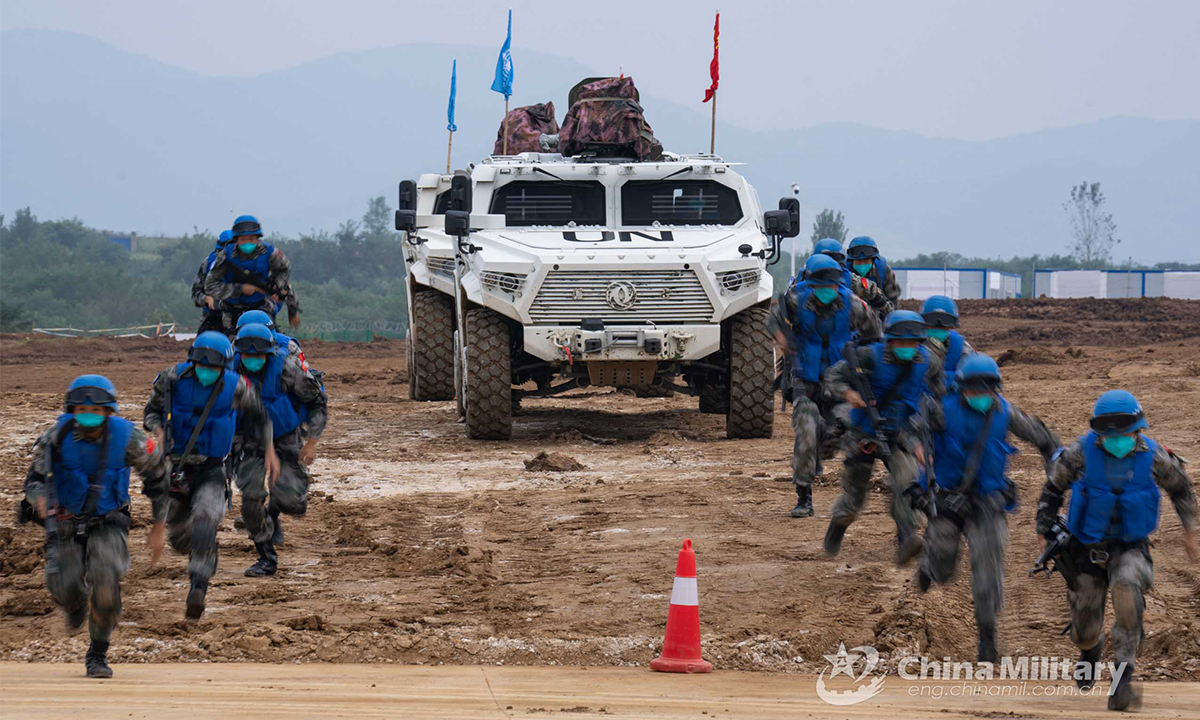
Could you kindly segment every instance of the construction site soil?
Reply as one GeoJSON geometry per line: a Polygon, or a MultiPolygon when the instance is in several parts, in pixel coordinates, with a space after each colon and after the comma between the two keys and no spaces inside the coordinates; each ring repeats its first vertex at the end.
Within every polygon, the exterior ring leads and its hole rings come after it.
{"type": "MultiPolygon", "coordinates": [[[[721,669],[817,673],[838,644],[874,646],[886,657],[912,653],[972,660],[976,637],[965,556],[954,584],[919,593],[913,569],[893,566],[895,534],[882,475],[837,559],[825,558],[820,543],[838,487],[841,460],[828,462],[814,489],[817,517],[792,520],[790,416],[777,411],[773,440],[727,441],[722,416],[700,414],[691,396],[642,399],[603,387],[523,403],[510,442],[467,441],[452,402],[410,402],[403,342],[382,340],[367,344],[305,343],[309,362],[326,371],[331,421],[318,449],[307,517],[286,519],[279,575],[261,580],[242,576],[254,559],[252,544],[227,516],[219,536],[221,561],[202,620],[185,623],[186,559],[169,553],[152,569],[145,541],[150,505],[140,494],[133,499],[132,569],[123,585],[124,613],[109,656],[115,663],[212,661],[645,666],[660,650],[679,544],[690,537],[697,551],[704,655],[721,669]]],[[[1142,399],[1153,435],[1185,457],[1200,457],[1200,302],[1074,300],[963,301],[963,331],[976,347],[1002,359],[1006,396],[1068,440],[1084,432],[1095,396],[1112,387],[1129,388],[1142,399]]],[[[182,358],[187,346],[169,339],[74,340],[8,335],[1,337],[0,507],[16,508],[35,439],[60,411],[62,392],[72,377],[93,370],[108,375],[120,389],[122,415],[138,419],[155,373],[182,358]]],[[[1045,475],[1038,453],[1024,446],[1010,467],[1023,504],[1010,520],[1005,609],[998,633],[1002,654],[1072,657],[1077,653],[1062,632],[1068,620],[1063,578],[1027,577],[1038,548],[1032,518],[1045,475]]],[[[41,529],[18,525],[7,509],[0,522],[0,661],[80,661],[88,634],[69,634],[44,587],[41,529]]],[[[1200,567],[1187,563],[1177,515],[1164,503],[1138,673],[1144,679],[1200,680],[1200,567]]]]}

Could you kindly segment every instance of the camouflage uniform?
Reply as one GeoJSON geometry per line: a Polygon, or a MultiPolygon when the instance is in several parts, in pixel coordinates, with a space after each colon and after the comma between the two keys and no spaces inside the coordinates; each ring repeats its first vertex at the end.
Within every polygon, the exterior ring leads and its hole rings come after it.
{"type": "MultiPolygon", "coordinates": [[[[281,250],[275,248],[269,259],[269,280],[285,294],[278,298],[266,297],[256,305],[247,304],[231,307],[224,301],[242,296],[243,282],[226,282],[226,256],[236,244],[232,243],[217,254],[215,262],[206,275],[202,294],[213,297],[222,317],[223,331],[231,336],[236,330],[236,323],[241,314],[247,311],[256,309],[265,311],[272,317],[276,316],[279,302],[286,302],[290,317],[295,317],[299,310],[299,305],[290,285],[290,262],[281,250]]],[[[265,246],[260,245],[256,253],[266,252],[265,246]]]]}
{"type": "MultiPolygon", "coordinates": [[[[929,353],[931,358],[935,361],[944,366],[946,357],[947,349],[945,345],[940,341],[932,337],[927,337],[923,345],[929,353]]],[[[959,364],[969,356],[976,354],[976,351],[970,343],[964,340],[964,345],[959,364]]],[[[952,384],[952,378],[944,378],[947,385],[952,384]]]]}
{"type": "MultiPolygon", "coordinates": [[[[130,522],[129,510],[127,506],[90,521],[58,514],[58,573],[52,574],[47,567],[47,587],[55,602],[67,612],[69,626],[78,629],[86,615],[89,619],[90,639],[106,646],[121,614],[120,582],[129,570],[130,562],[127,539],[130,522]]],[[[160,448],[141,431],[134,428],[125,448],[125,464],[143,477],[144,487],[161,485],[166,473],[160,448]]],[[[32,505],[47,497],[45,468],[49,466],[47,454],[53,449],[57,453],[57,440],[52,429],[42,435],[35,444],[32,462],[25,481],[26,500],[32,505]]],[[[79,425],[72,430],[76,441],[95,442],[79,425]]],[[[56,512],[55,508],[47,508],[47,512],[56,512]]]]}
{"type": "Polygon", "coordinates": [[[194,304],[204,312],[202,320],[197,330],[197,334],[207,331],[225,332],[221,313],[213,311],[208,311],[206,305],[205,282],[208,270],[207,258],[199,267],[191,288],[191,296],[194,304]]]}
{"type": "Polygon", "coordinates": [[[866,276],[860,276],[851,269],[852,275],[851,289],[869,305],[875,312],[881,322],[895,309],[901,294],[901,290],[896,279],[895,274],[890,265],[886,266],[885,276],[881,283],[873,259],[872,267],[866,276]]]}
{"type": "MultiPolygon", "coordinates": [[[[182,475],[186,492],[173,492],[166,483],[155,487],[146,486],[146,492],[153,502],[155,519],[166,517],[168,541],[179,554],[189,554],[189,574],[205,583],[216,573],[218,559],[216,535],[226,510],[229,490],[224,458],[213,458],[192,454],[185,456],[171,456],[172,463],[182,475]]],[[[264,437],[273,438],[270,420],[255,388],[242,377],[235,391],[233,404],[244,422],[249,421],[259,424],[264,437]]],[[[164,405],[168,388],[173,387],[178,379],[176,366],[172,366],[156,376],[151,396],[144,409],[143,427],[151,433],[164,427],[164,405]]]]}
{"type": "MultiPolygon", "coordinates": [[[[907,423],[897,430],[897,435],[890,444],[891,456],[883,461],[889,473],[892,495],[890,513],[897,527],[899,545],[898,561],[907,561],[920,548],[915,533],[915,515],[904,493],[910,484],[918,479],[918,466],[913,452],[918,440],[911,424],[907,423]]],[[[835,527],[845,528],[854,522],[864,503],[875,461],[878,456],[864,452],[863,446],[875,439],[848,422],[843,444],[845,459],[842,481],[842,493],[835,502],[831,511],[831,529],[835,527]]],[[[825,376],[825,385],[831,394],[839,398],[854,388],[850,366],[843,360],[828,369],[825,376]]],[[[926,391],[938,399],[945,394],[942,366],[930,359],[924,380],[926,391]]],[[[874,371],[874,359],[869,347],[857,349],[859,365],[868,379],[874,371]]],[[[889,348],[884,354],[885,362],[896,362],[889,348]]]]}
{"type": "MultiPolygon", "coordinates": [[[[1106,596],[1111,586],[1115,618],[1111,633],[1116,661],[1132,665],[1144,636],[1143,626],[1144,596],[1153,583],[1153,567],[1148,540],[1130,543],[1107,543],[1109,558],[1103,566],[1091,562],[1088,547],[1073,538],[1067,551],[1075,576],[1074,583],[1068,582],[1068,598],[1072,622],[1071,639],[1083,651],[1102,648],[1106,596]]],[[[1077,440],[1065,448],[1053,466],[1037,509],[1037,532],[1043,535],[1049,531],[1062,504],[1064,493],[1084,474],[1085,456],[1081,442],[1077,440]]],[[[1195,494],[1180,459],[1160,443],[1154,456],[1151,471],[1154,481],[1170,498],[1185,530],[1197,531],[1197,504],[1195,494]]],[[[1145,452],[1149,447],[1139,434],[1134,452],[1145,452]]]]}
{"type": "MultiPolygon", "coordinates": [[[[831,457],[845,419],[837,406],[843,404],[840,397],[827,393],[821,384],[808,383],[792,375],[783,379],[791,382],[792,418],[794,441],[792,464],[794,485],[798,488],[808,488],[817,474],[822,456],[831,457]]],[[[767,317],[767,329],[771,338],[781,332],[794,347],[799,312],[797,292],[789,292],[782,295],[767,317]]],[[[878,320],[862,300],[854,296],[851,311],[851,326],[861,342],[873,342],[879,338],[881,333],[878,320]]],[[[813,298],[809,298],[809,308],[819,316],[827,316],[842,310],[843,304],[840,297],[827,306],[813,298]]]]}

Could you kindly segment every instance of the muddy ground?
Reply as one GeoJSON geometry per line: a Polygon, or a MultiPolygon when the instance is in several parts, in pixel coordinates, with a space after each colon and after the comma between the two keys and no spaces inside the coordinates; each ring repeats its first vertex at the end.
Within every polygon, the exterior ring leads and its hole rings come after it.
{"type": "MultiPolygon", "coordinates": [[[[918,594],[912,569],[892,565],[895,537],[881,483],[836,559],[825,559],[819,545],[837,489],[840,461],[829,462],[815,489],[816,518],[791,520],[790,418],[778,412],[773,440],[727,442],[722,417],[698,414],[693,398],[638,399],[609,389],[576,391],[573,397],[525,401],[511,442],[467,442],[451,402],[409,402],[403,342],[382,341],[365,345],[305,344],[311,363],[327,371],[332,419],[316,460],[309,514],[286,521],[280,573],[270,580],[242,577],[254,557],[250,543],[227,517],[220,536],[221,563],[201,622],[183,622],[187,559],[169,554],[153,569],[144,542],[150,508],[143,497],[135,497],[131,571],[124,584],[125,612],[110,655],[116,662],[247,661],[646,665],[660,647],[679,542],[689,536],[697,549],[705,655],[720,668],[816,673],[839,642],[873,645],[886,655],[914,652],[972,660],[976,639],[964,558],[957,584],[918,594]],[[526,470],[526,462],[542,451],[569,456],[583,467],[565,472],[526,470]]],[[[1003,358],[1007,396],[1069,439],[1083,432],[1094,397],[1109,387],[1126,387],[1140,395],[1154,435],[1182,455],[1200,458],[1200,303],[1161,300],[1077,301],[964,302],[964,331],[978,347],[1003,358]]],[[[0,339],[3,386],[0,441],[0,660],[79,660],[87,634],[68,635],[43,586],[40,528],[14,525],[13,515],[35,438],[57,412],[69,379],[92,369],[111,376],[122,393],[122,414],[139,419],[154,373],[183,357],[185,346],[169,340],[69,340],[6,336],[0,339]]],[[[1000,628],[1001,653],[1070,656],[1064,580],[1026,577],[1037,548],[1032,516],[1045,475],[1038,454],[1026,445],[1014,458],[1011,472],[1023,504],[1010,523],[1006,608],[1000,628]]],[[[1200,679],[1200,569],[1185,560],[1177,517],[1167,502],[1154,551],[1156,583],[1146,602],[1147,637],[1137,671],[1145,678],[1200,679]]]]}

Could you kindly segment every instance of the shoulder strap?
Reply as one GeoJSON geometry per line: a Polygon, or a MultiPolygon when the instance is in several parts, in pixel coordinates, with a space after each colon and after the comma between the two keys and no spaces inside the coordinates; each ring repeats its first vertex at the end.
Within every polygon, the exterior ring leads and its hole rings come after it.
{"type": "Polygon", "coordinates": [[[107,470],[108,448],[110,437],[109,421],[113,418],[109,417],[105,422],[99,440],[100,448],[95,472],[89,475],[89,486],[81,512],[81,516],[86,519],[92,518],[96,512],[102,487],[99,480],[107,470]]]}
{"type": "Polygon", "coordinates": [[[1006,416],[1008,413],[998,412],[994,402],[981,425],[980,433],[973,444],[967,458],[958,492],[965,493],[972,488],[981,465],[983,456],[993,424],[998,416],[1006,416]]]}
{"type": "MultiPolygon", "coordinates": [[[[899,397],[903,390],[904,384],[913,371],[914,362],[904,363],[899,375],[896,378],[892,386],[879,402],[879,407],[884,408],[899,397]]],[[[878,366],[874,371],[878,373],[878,366]]],[[[881,357],[881,365],[883,361],[881,357]]]]}
{"type": "Polygon", "coordinates": [[[199,419],[194,429],[189,438],[182,454],[181,459],[190,455],[196,444],[218,396],[223,390],[225,373],[222,372],[214,386],[211,392],[199,419]]]}

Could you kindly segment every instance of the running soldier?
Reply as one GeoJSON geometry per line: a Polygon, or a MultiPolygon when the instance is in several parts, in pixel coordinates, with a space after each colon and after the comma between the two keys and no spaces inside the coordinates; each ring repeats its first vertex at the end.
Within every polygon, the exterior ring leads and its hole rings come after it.
{"type": "Polygon", "coordinates": [[[1115,620],[1110,632],[1116,661],[1125,667],[1108,699],[1108,709],[1125,710],[1141,703],[1132,683],[1136,655],[1144,638],[1143,617],[1146,593],[1153,583],[1153,568],[1148,537],[1157,529],[1160,513],[1160,488],[1168,494],[1182,523],[1186,553],[1191,563],[1200,563],[1200,545],[1197,540],[1197,503],[1181,457],[1142,433],[1148,426],[1138,399],[1125,390],[1111,390],[1102,394],[1095,403],[1090,431],[1062,450],[1053,466],[1037,509],[1037,529],[1044,549],[1068,488],[1071,494],[1066,522],[1071,538],[1057,561],[1067,581],[1072,641],[1082,650],[1074,677],[1081,688],[1090,688],[1096,680],[1094,671],[1105,645],[1103,630],[1106,596],[1111,591],[1115,620]]]}
{"type": "Polygon", "coordinates": [[[218,555],[216,535],[227,506],[229,491],[226,463],[239,422],[255,424],[266,443],[265,469],[272,480],[279,472],[279,462],[272,445],[272,422],[253,385],[226,366],[234,359],[230,340],[218,332],[207,332],[196,337],[187,360],[161,372],[154,381],[152,395],[145,408],[143,424],[169,452],[173,467],[167,487],[147,488],[154,506],[154,518],[166,517],[166,529],[172,547],[181,554],[189,554],[190,587],[186,604],[186,617],[195,620],[203,614],[209,581],[217,569],[218,555]]]}
{"type": "MultiPolygon", "coordinates": [[[[46,527],[46,584],[56,604],[64,609],[69,630],[77,630],[88,618],[90,643],[85,659],[86,676],[93,678],[111,678],[113,674],[107,662],[107,651],[122,610],[120,581],[129,570],[128,531],[130,527],[130,469],[138,471],[146,487],[163,485],[165,470],[160,448],[131,422],[116,415],[118,408],[115,387],[106,377],[86,374],[75,379],[68,388],[62,416],[35,444],[34,458],[26,478],[22,519],[35,519],[46,527]]],[[[162,514],[156,512],[149,542],[155,562],[162,553],[162,514]]]]}
{"type": "Polygon", "coordinates": [[[283,304],[287,304],[290,322],[295,326],[299,325],[299,307],[290,289],[290,263],[281,251],[262,240],[263,232],[260,224],[254,216],[244,215],[237,218],[232,229],[232,240],[219,252],[205,279],[204,294],[212,298],[216,308],[220,310],[223,330],[230,335],[235,334],[236,323],[242,313],[259,308],[274,317],[283,304]]]}
{"type": "Polygon", "coordinates": [[[859,286],[854,289],[871,307],[882,321],[896,307],[901,293],[895,274],[886,261],[879,253],[876,243],[871,237],[861,236],[851,240],[847,248],[847,267],[853,271],[853,284],[859,286]]]}
{"type": "Polygon", "coordinates": [[[942,361],[947,389],[952,389],[956,379],[957,370],[967,357],[972,355],[976,352],[957,329],[959,325],[959,314],[957,305],[953,299],[947,296],[935,295],[927,299],[922,306],[922,315],[927,327],[925,346],[934,357],[942,361]]]}
{"type": "Polygon", "coordinates": [[[909,486],[913,507],[928,516],[917,582],[923,593],[934,583],[950,583],[958,566],[960,538],[965,536],[968,545],[975,615],[979,637],[978,661],[995,663],[999,661],[995,635],[998,616],[1003,608],[1004,553],[1008,538],[1006,513],[1016,512],[1017,490],[1007,476],[1008,456],[1017,451],[1006,442],[1009,433],[1037,447],[1049,470],[1051,459],[1059,447],[1058,439],[1039,418],[1026,416],[1002,395],[1001,375],[995,360],[985,355],[975,355],[963,361],[954,390],[939,403],[925,398],[926,420],[917,435],[931,440],[932,459],[928,447],[922,446],[916,456],[928,470],[919,485],[909,486]],[[933,478],[932,498],[928,485],[929,478],[933,478]]]}
{"type": "Polygon", "coordinates": [[[767,317],[767,331],[775,340],[778,353],[789,358],[790,374],[790,393],[784,388],[793,403],[792,423],[795,435],[792,464],[794,484],[798,500],[790,515],[796,518],[813,516],[811,483],[819,471],[822,449],[838,421],[834,410],[841,398],[827,393],[822,383],[823,374],[840,356],[841,349],[857,337],[866,342],[878,340],[880,333],[878,322],[866,304],[841,283],[842,269],[835,260],[823,254],[815,254],[806,261],[803,284],[781,298],[767,317]]]}

